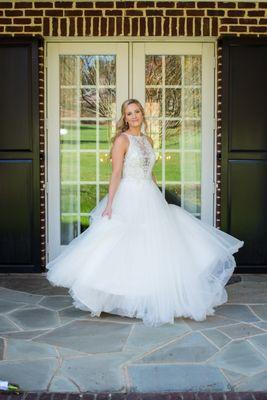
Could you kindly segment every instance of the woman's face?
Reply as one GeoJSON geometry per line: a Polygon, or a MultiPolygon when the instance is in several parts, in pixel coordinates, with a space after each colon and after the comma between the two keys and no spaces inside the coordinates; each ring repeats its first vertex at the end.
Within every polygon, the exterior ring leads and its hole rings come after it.
{"type": "Polygon", "coordinates": [[[133,103],[128,105],[127,104],[125,111],[125,121],[128,122],[129,126],[129,129],[138,127],[142,125],[143,118],[142,113],[138,105],[133,103]]]}

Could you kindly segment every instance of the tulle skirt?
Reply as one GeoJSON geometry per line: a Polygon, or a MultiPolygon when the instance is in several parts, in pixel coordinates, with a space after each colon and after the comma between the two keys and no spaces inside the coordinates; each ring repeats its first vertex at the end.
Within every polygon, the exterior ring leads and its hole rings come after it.
{"type": "Polygon", "coordinates": [[[174,323],[174,317],[186,317],[199,321],[206,319],[206,315],[213,315],[215,307],[227,301],[225,286],[232,274],[236,265],[233,255],[245,243],[201,221],[177,205],[168,204],[153,180],[122,178],[113,200],[111,218],[101,215],[107,203],[107,194],[90,213],[91,224],[87,230],[73,240],[56,259],[47,264],[47,278],[52,285],[66,287],[73,298],[75,307],[90,311],[93,316],[100,316],[102,311],[124,316],[141,318],[146,325],[157,326],[166,323],[174,323]]]}

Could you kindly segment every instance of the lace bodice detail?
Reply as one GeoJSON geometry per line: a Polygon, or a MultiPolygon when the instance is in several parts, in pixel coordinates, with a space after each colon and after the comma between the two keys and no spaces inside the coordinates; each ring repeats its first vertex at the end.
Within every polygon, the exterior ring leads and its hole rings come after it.
{"type": "Polygon", "coordinates": [[[129,146],[127,151],[125,155],[123,168],[122,175],[123,178],[148,179],[152,179],[152,172],[153,166],[156,160],[156,155],[153,148],[148,140],[146,135],[136,136],[122,132],[128,137],[129,141],[129,146]]]}

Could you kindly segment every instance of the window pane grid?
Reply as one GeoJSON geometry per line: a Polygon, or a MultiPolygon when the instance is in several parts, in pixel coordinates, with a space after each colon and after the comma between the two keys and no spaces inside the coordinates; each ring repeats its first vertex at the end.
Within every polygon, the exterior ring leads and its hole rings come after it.
{"type": "Polygon", "coordinates": [[[80,55],[76,56],[60,56],[60,72],[61,80],[60,91],[61,95],[60,104],[60,124],[61,198],[61,244],[67,244],[89,226],[88,213],[101,199],[108,190],[110,165],[108,159],[110,144],[110,138],[114,131],[116,122],[115,117],[116,88],[115,81],[115,69],[116,55],[102,55],[86,56],[80,55]]]}
{"type": "Polygon", "coordinates": [[[183,207],[196,216],[200,216],[201,164],[201,115],[200,111],[201,103],[201,56],[186,56],[146,55],[146,114],[150,133],[154,141],[154,145],[157,155],[157,162],[154,168],[158,184],[162,186],[162,191],[166,198],[183,207]]]}

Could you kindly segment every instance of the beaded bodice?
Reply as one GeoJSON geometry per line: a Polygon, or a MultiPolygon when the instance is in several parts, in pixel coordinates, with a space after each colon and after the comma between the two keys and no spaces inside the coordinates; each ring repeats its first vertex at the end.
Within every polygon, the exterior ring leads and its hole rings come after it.
{"type": "Polygon", "coordinates": [[[156,160],[156,155],[153,148],[148,140],[146,135],[137,136],[123,132],[128,137],[129,141],[129,146],[127,151],[125,155],[123,168],[122,173],[122,178],[148,179],[152,179],[152,172],[153,166],[156,160]]]}

